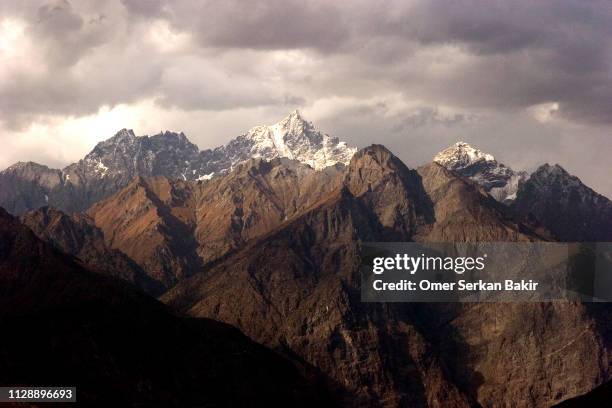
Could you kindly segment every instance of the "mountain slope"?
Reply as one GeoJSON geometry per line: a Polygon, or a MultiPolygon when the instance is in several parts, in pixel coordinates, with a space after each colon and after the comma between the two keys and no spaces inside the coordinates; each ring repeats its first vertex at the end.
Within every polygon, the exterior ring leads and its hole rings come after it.
{"type": "Polygon", "coordinates": [[[81,405],[94,406],[124,405],[129,406],[310,406],[329,403],[323,391],[300,377],[293,366],[274,353],[252,342],[235,329],[221,323],[203,319],[185,319],[177,317],[156,301],[140,294],[124,283],[86,270],[73,258],[63,254],[39,240],[29,230],[0,208],[0,320],[5,334],[0,339],[0,385],[46,384],[69,384],[77,387],[77,399],[81,405]]]}
{"type": "Polygon", "coordinates": [[[233,171],[227,174],[199,184],[194,190],[196,195],[195,220],[195,238],[198,242],[198,254],[206,263],[214,260],[254,239],[267,233],[311,206],[337,188],[342,181],[342,165],[332,166],[317,172],[309,166],[293,160],[282,158],[269,161],[261,159],[253,159],[236,166],[233,171]]]}
{"type": "Polygon", "coordinates": [[[307,165],[283,158],[268,162],[261,159],[254,159],[236,166],[232,172],[207,181],[173,181],[163,177],[145,179],[138,177],[120,191],[90,208],[87,213],[102,232],[107,246],[125,253],[143,269],[149,276],[166,288],[173,286],[176,282],[199,271],[204,264],[223,256],[228,252],[245,245],[249,241],[267,233],[326,196],[341,183],[342,167],[330,167],[322,171],[316,171],[307,165]]]}
{"type": "Polygon", "coordinates": [[[356,150],[345,143],[318,130],[310,122],[306,121],[295,111],[278,123],[270,126],[258,126],[232,140],[227,145],[201,151],[182,133],[164,132],[151,136],[136,136],[132,130],[123,129],[110,138],[97,144],[94,149],[82,159],[60,170],[52,169],[33,163],[18,163],[0,173],[0,204],[10,212],[16,214],[48,205],[69,213],[85,210],[93,204],[111,195],[128,184],[136,176],[145,177],[164,176],[172,180],[205,180],[220,174],[225,174],[238,164],[253,158],[271,159],[284,157],[307,164],[317,170],[340,163],[346,165],[356,150]]]}
{"type": "Polygon", "coordinates": [[[552,232],[559,241],[612,241],[612,201],[594,191],[585,185],[576,177],[569,174],[559,165],[550,166],[546,164],[539,167],[519,188],[516,201],[512,205],[512,210],[519,217],[532,220],[544,226],[552,232]]]}
{"type": "Polygon", "coordinates": [[[445,373],[434,352],[416,329],[399,321],[392,310],[377,304],[361,304],[357,288],[358,238],[373,240],[386,232],[378,217],[343,187],[336,193],[292,221],[213,265],[204,272],[180,283],[162,298],[172,306],[195,316],[207,316],[238,325],[251,337],[308,366],[316,366],[329,378],[328,386],[345,406],[423,406],[444,400],[456,406],[469,406],[469,399],[445,378],[445,373]],[[426,391],[416,378],[422,378],[427,384],[426,391]]]}
{"type": "Polygon", "coordinates": [[[124,189],[91,207],[87,213],[102,232],[108,247],[119,250],[131,258],[147,273],[150,278],[158,282],[165,288],[172,286],[180,279],[195,273],[201,266],[201,260],[197,253],[197,243],[193,237],[194,223],[194,200],[192,196],[192,185],[186,182],[169,180],[164,177],[145,179],[136,176],[124,189]]]}
{"type": "Polygon", "coordinates": [[[104,241],[104,236],[101,230],[95,226],[92,219],[83,214],[75,214],[71,216],[50,207],[43,207],[37,210],[28,212],[21,217],[21,222],[28,227],[42,240],[47,242],[62,252],[75,256],[85,263],[88,269],[107,275],[118,277],[132,283],[146,292],[155,295],[159,294],[163,288],[161,284],[150,278],[134,261],[118,250],[109,248],[104,241]]]}

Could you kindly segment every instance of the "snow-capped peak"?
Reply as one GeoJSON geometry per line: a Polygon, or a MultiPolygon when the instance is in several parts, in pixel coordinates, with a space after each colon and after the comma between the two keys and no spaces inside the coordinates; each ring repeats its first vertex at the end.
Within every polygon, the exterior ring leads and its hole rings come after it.
{"type": "Polygon", "coordinates": [[[490,154],[482,152],[482,151],[471,146],[467,142],[460,141],[441,151],[434,157],[434,161],[452,170],[459,170],[467,167],[479,162],[495,162],[494,156],[490,154]]]}
{"type": "Polygon", "coordinates": [[[312,123],[308,122],[302,118],[298,110],[295,110],[289,114],[289,115],[273,126],[277,128],[290,133],[295,134],[303,133],[307,128],[312,127],[312,123]]]}
{"type": "Polygon", "coordinates": [[[443,150],[436,155],[433,160],[444,167],[457,173],[462,176],[472,179],[497,200],[503,202],[511,201],[515,199],[519,184],[527,178],[527,173],[523,172],[515,172],[510,168],[501,163],[497,162],[493,155],[481,151],[464,142],[460,141],[443,150]]]}
{"type": "MultiPolygon", "coordinates": [[[[339,163],[348,163],[357,149],[349,146],[344,142],[340,142],[337,137],[332,137],[316,129],[311,122],[305,121],[297,109],[274,125],[256,126],[237,139],[247,140],[250,145],[249,158],[263,158],[268,160],[279,157],[284,157],[308,164],[318,170],[339,163]]],[[[231,143],[226,147],[231,148],[231,143]]]]}

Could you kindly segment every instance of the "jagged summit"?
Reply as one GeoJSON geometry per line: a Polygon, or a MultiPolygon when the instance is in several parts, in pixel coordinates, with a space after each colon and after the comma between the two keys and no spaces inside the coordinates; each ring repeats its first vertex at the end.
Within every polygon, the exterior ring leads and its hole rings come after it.
{"type": "Polygon", "coordinates": [[[296,121],[306,123],[306,122],[303,118],[298,109],[294,109],[289,115],[278,123],[282,122],[289,121],[287,122],[296,121]]]}
{"type": "Polygon", "coordinates": [[[441,151],[432,160],[448,169],[471,179],[480,185],[496,199],[501,202],[507,202],[515,199],[519,183],[526,179],[528,173],[522,172],[516,172],[503,164],[498,162],[493,155],[484,152],[462,141],[460,141],[441,151]]]}
{"type": "Polygon", "coordinates": [[[467,143],[462,141],[460,141],[438,153],[434,158],[434,161],[451,170],[460,170],[479,162],[494,162],[495,160],[494,156],[473,147],[467,143]]]}
{"type": "Polygon", "coordinates": [[[526,191],[530,188],[536,188],[540,194],[546,190],[565,196],[562,201],[570,199],[570,196],[577,197],[583,202],[592,202],[593,208],[602,203],[609,207],[612,205],[608,198],[596,192],[587,186],[577,177],[571,174],[560,165],[556,164],[553,165],[546,163],[539,166],[525,181],[522,191],[526,191]]]}
{"type": "Polygon", "coordinates": [[[124,128],[120,130],[119,130],[115,135],[107,140],[113,140],[118,140],[136,138],[136,136],[133,130],[134,129],[130,129],[124,128]]]}
{"type": "Polygon", "coordinates": [[[552,165],[546,162],[537,168],[533,175],[542,175],[556,177],[565,177],[577,179],[577,177],[570,175],[561,165],[557,164],[552,165]]]}
{"type": "Polygon", "coordinates": [[[340,163],[347,164],[357,149],[347,146],[347,144],[316,129],[312,123],[305,120],[297,110],[295,110],[276,124],[256,126],[222,146],[212,149],[200,151],[196,145],[190,142],[183,132],[177,133],[165,130],[154,136],[136,136],[132,130],[122,129],[114,136],[98,144],[80,163],[80,167],[105,178],[111,172],[133,176],[137,174],[142,176],[161,175],[188,180],[206,180],[217,174],[223,174],[240,163],[253,158],[271,159],[283,157],[307,164],[317,170],[340,163]]]}
{"type": "MultiPolygon", "coordinates": [[[[285,157],[305,163],[318,170],[339,163],[348,164],[352,156],[357,150],[336,138],[320,131],[302,117],[298,110],[294,110],[286,117],[277,123],[272,125],[256,126],[235,140],[250,142],[249,155],[254,158],[261,157],[267,159],[278,157],[285,157]]],[[[231,141],[227,148],[233,147],[231,141]]]]}
{"type": "Polygon", "coordinates": [[[33,167],[48,168],[47,166],[31,161],[18,161],[12,165],[7,168],[6,170],[15,170],[24,168],[29,167],[33,167]]]}

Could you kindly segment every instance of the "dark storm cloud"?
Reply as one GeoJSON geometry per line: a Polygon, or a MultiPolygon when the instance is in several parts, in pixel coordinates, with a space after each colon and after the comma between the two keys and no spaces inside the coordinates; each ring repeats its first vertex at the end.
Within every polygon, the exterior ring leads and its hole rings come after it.
{"type": "Polygon", "coordinates": [[[344,77],[334,80],[341,89],[346,82],[361,80],[361,65],[368,66],[370,75],[391,83],[393,88],[441,102],[470,107],[486,107],[491,106],[517,108],[554,101],[559,103],[561,114],[572,120],[607,123],[612,122],[611,104],[612,8],[607,1],[573,1],[563,0],[554,2],[469,0],[446,1],[442,0],[365,2],[269,1],[238,2],[197,2],[175,1],[166,3],[123,0],[128,9],[141,15],[165,18],[176,28],[191,31],[202,46],[226,49],[307,49],[346,57],[335,65],[331,64],[326,69],[341,71],[344,77]],[[443,77],[431,78],[427,73],[428,67],[411,55],[420,50],[443,45],[456,46],[472,58],[469,64],[458,66],[443,77]],[[342,64],[353,67],[347,71],[342,64]]]}
{"type": "Polygon", "coordinates": [[[476,104],[490,104],[522,107],[550,101],[559,101],[561,114],[573,120],[612,123],[612,111],[609,107],[612,100],[612,9],[609,2],[597,1],[583,2],[573,1],[540,2],[526,1],[498,2],[484,1],[420,2],[409,18],[416,23],[410,31],[423,44],[440,43],[461,44],[481,60],[466,71],[459,70],[452,79],[467,85],[455,97],[469,102],[471,94],[476,104]]]}
{"type": "MultiPolygon", "coordinates": [[[[16,83],[0,85],[0,96],[19,99],[19,89],[37,89],[39,104],[15,102],[6,112],[12,115],[46,112],[67,113],[62,101],[84,108],[154,96],[166,106],[190,109],[224,109],[247,106],[282,104],[291,99],[311,102],[323,95],[356,95],[356,91],[400,92],[434,106],[441,104],[469,108],[519,109],[541,103],[558,102],[560,115],[575,121],[612,123],[612,77],[612,7],[605,1],[562,0],[553,2],[468,0],[388,1],[377,2],[359,1],[332,2],[291,0],[200,2],[181,0],[166,1],[124,0],[116,6],[100,11],[97,2],[70,3],[64,0],[31,5],[19,16],[28,20],[28,33],[36,43],[47,67],[46,74],[30,75],[22,72],[16,83]],[[217,67],[227,78],[207,66],[199,78],[193,73],[198,68],[188,67],[190,74],[177,78],[177,59],[160,57],[156,49],[146,43],[146,29],[157,21],[166,21],[174,32],[187,34],[194,40],[188,52],[244,53],[243,61],[217,67]],[[109,69],[115,69],[115,62],[149,66],[137,68],[147,79],[134,86],[118,77],[112,98],[102,89],[85,96],[79,89],[85,81],[107,81],[110,77],[99,69],[100,77],[76,76],[74,66],[97,52],[106,53],[109,69]],[[290,65],[278,73],[258,68],[273,50],[304,50],[319,62],[309,74],[293,81],[290,65]],[[443,75],[431,70],[436,58],[445,59],[446,69],[443,75]],[[422,56],[448,46],[450,55],[422,56]],[[65,84],[64,93],[55,84],[43,85],[52,82],[65,84]],[[240,78],[238,87],[231,81],[240,78]]],[[[215,55],[202,56],[208,66],[214,64],[215,55]]]]}
{"type": "Polygon", "coordinates": [[[595,1],[571,1],[563,0],[550,2],[518,1],[465,0],[449,1],[433,0],[419,3],[406,14],[402,16],[402,23],[408,23],[409,28],[407,32],[425,43],[446,42],[458,42],[466,44],[476,53],[487,54],[513,51],[528,48],[556,48],[573,41],[583,40],[590,45],[594,40],[593,35],[597,33],[610,32],[609,22],[610,12],[608,3],[595,1]]]}
{"type": "Polygon", "coordinates": [[[189,29],[206,46],[264,49],[289,49],[311,47],[321,50],[332,50],[349,38],[350,21],[344,18],[350,15],[351,4],[343,2],[279,0],[246,2],[238,0],[193,2],[189,1],[170,1],[164,4],[158,1],[148,2],[141,0],[122,0],[128,9],[137,14],[148,17],[155,16],[165,18],[172,22],[176,29],[189,29]]]}

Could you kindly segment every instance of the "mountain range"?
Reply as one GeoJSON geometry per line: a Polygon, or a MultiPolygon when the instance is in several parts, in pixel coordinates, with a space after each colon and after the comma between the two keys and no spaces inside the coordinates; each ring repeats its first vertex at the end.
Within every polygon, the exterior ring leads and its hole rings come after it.
{"type": "Polygon", "coordinates": [[[348,163],[356,149],[316,129],[311,123],[304,120],[297,110],[272,126],[257,126],[220,147],[200,151],[183,133],[164,132],[151,136],[136,136],[132,130],[123,129],[109,139],[99,143],[82,159],[60,170],[31,162],[19,162],[0,172],[0,206],[15,214],[48,205],[70,212],[83,211],[96,202],[116,192],[137,176],[145,177],[164,176],[171,179],[194,180],[205,180],[217,175],[226,173],[239,163],[254,158],[262,158],[268,160],[279,157],[285,157],[303,162],[318,170],[337,163],[348,163]]]}
{"type": "MultiPolygon", "coordinates": [[[[283,388],[316,394],[323,399],[317,403],[344,406],[549,406],[591,391],[612,379],[610,307],[577,303],[457,304],[364,303],[360,302],[359,243],[371,241],[469,242],[480,241],[612,241],[612,203],[558,166],[543,165],[530,175],[510,169],[486,153],[460,142],[437,154],[432,162],[412,170],[381,144],[357,150],[321,132],[295,112],[274,126],[257,127],[218,149],[200,151],[181,134],[169,133],[140,138],[125,130],[99,145],[80,162],[58,171],[31,163],[14,165],[0,174],[0,203],[21,218],[2,213],[7,233],[22,236],[7,241],[27,244],[0,246],[0,254],[23,270],[28,282],[45,275],[41,287],[49,282],[70,292],[47,295],[75,305],[91,291],[129,315],[133,307],[114,300],[123,299],[115,287],[126,287],[130,296],[149,303],[141,323],[170,311],[178,316],[166,319],[161,331],[183,319],[202,322],[204,329],[193,329],[187,344],[196,344],[213,320],[236,327],[271,356],[270,377],[287,375],[283,388]],[[110,282],[111,289],[93,289],[94,283],[73,283],[81,275],[110,282]],[[69,262],[79,271],[53,275],[51,264],[69,262]],[[25,262],[32,251],[41,261],[25,262]]],[[[155,363],[176,373],[193,359],[205,366],[210,356],[202,342],[202,355],[177,352],[155,363]]],[[[40,293],[26,293],[10,299],[11,310],[34,308],[40,293]]],[[[6,267],[0,274],[16,287],[20,281],[6,267]]],[[[168,346],[180,348],[183,333],[176,335],[168,346]]],[[[151,379],[147,384],[161,392],[170,392],[151,379]]],[[[91,311],[94,321],[108,318],[91,311]]],[[[252,367],[247,364],[241,373],[248,376],[252,367]]],[[[49,308],[44,296],[39,310],[49,308]]],[[[124,331],[124,326],[112,326],[110,331],[124,331]]],[[[135,325],[127,318],[116,324],[135,325]]],[[[154,336],[150,326],[141,330],[154,336]]],[[[4,298],[15,291],[6,289],[4,298]]]]}

